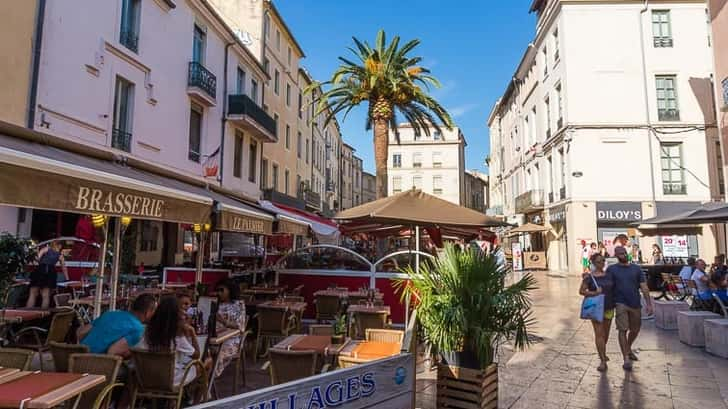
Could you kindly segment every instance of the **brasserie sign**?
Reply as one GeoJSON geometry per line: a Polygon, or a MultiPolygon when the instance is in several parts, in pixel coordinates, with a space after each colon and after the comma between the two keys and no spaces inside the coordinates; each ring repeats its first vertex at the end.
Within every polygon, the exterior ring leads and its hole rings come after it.
{"type": "Polygon", "coordinates": [[[85,186],[79,186],[77,195],[75,209],[81,212],[116,214],[125,215],[134,217],[157,218],[161,219],[164,215],[165,204],[164,200],[136,194],[107,191],[100,189],[92,188],[85,186]]]}

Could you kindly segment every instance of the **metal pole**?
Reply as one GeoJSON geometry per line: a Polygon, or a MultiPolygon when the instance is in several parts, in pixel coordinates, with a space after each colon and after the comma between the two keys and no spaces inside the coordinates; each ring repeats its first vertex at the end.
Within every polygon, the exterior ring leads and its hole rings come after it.
{"type": "Polygon", "coordinates": [[[205,233],[206,232],[202,231],[199,233],[198,250],[196,264],[195,283],[194,281],[195,290],[198,284],[202,282],[202,275],[203,277],[202,271],[204,256],[204,246],[205,242],[204,237],[205,233]]]}
{"type": "Polygon", "coordinates": [[[111,296],[109,310],[116,310],[117,297],[117,293],[119,277],[120,260],[121,256],[120,252],[121,250],[121,218],[117,217],[115,221],[114,232],[114,238],[113,261],[112,272],[109,285],[110,283],[111,296]]]}
{"type": "Polygon", "coordinates": [[[419,255],[420,249],[420,228],[419,226],[415,226],[415,237],[416,243],[415,248],[416,252],[417,252],[415,257],[416,259],[416,271],[419,275],[420,263],[420,253],[419,255]]]}
{"type": "Polygon", "coordinates": [[[108,242],[108,221],[105,221],[103,229],[104,234],[104,238],[101,250],[96,286],[96,291],[94,301],[94,310],[93,314],[94,318],[98,318],[101,313],[104,282],[104,275],[106,260],[106,253],[108,242]]]}

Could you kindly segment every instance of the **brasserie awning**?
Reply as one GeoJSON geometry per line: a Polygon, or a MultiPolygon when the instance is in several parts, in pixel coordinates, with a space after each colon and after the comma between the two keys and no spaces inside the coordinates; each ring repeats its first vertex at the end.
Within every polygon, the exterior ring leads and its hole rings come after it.
{"type": "Polygon", "coordinates": [[[328,224],[314,218],[286,208],[283,206],[264,200],[260,202],[261,207],[276,214],[278,221],[278,232],[290,234],[303,235],[307,235],[309,227],[312,230],[320,242],[331,243],[337,243],[339,236],[339,230],[333,223],[328,224]]]}
{"type": "Polygon", "coordinates": [[[271,235],[273,231],[273,224],[275,217],[261,208],[234,198],[229,197],[216,192],[210,192],[211,196],[216,201],[216,220],[215,229],[223,231],[267,235],[271,235]]]}
{"type": "Polygon", "coordinates": [[[119,163],[90,157],[66,150],[2,133],[0,137],[0,204],[13,206],[90,214],[103,214],[113,216],[130,216],[134,218],[187,223],[203,223],[209,221],[213,200],[201,188],[178,180],[151,173],[119,163]]]}

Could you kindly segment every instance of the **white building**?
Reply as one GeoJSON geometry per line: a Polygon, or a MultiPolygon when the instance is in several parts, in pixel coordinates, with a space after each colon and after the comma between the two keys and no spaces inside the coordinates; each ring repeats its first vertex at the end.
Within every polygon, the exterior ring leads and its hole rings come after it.
{"type": "Polygon", "coordinates": [[[413,128],[408,124],[400,124],[398,128],[399,134],[399,144],[396,139],[394,133],[390,132],[389,143],[388,180],[388,194],[392,195],[414,187],[427,193],[432,194],[459,205],[465,205],[465,182],[464,178],[465,164],[464,152],[466,141],[461,131],[455,127],[451,130],[443,128],[441,133],[432,129],[429,136],[424,134],[416,135],[413,128]]]}
{"type": "Polygon", "coordinates": [[[681,230],[635,229],[631,224],[656,215],[662,216],[675,213],[696,204],[718,198],[718,167],[713,161],[717,137],[712,96],[710,40],[704,1],[651,1],[646,9],[643,2],[623,1],[564,2],[557,0],[535,0],[530,11],[538,13],[536,36],[528,46],[503,96],[498,100],[489,117],[491,152],[488,161],[490,169],[491,211],[497,210],[514,222],[534,221],[549,224],[553,231],[546,236],[550,269],[578,272],[581,243],[603,241],[608,244],[617,233],[625,233],[641,246],[646,258],[653,243],[663,244],[663,237],[674,234],[687,237],[689,252],[711,260],[716,250],[715,230],[709,226],[695,226],[681,230]]]}

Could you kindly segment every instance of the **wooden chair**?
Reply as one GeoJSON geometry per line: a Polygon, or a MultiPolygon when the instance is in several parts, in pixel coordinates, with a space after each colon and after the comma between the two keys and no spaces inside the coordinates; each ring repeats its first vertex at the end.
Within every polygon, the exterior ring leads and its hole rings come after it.
{"type": "Polygon", "coordinates": [[[25,371],[29,370],[33,357],[35,353],[26,349],[12,348],[0,348],[0,367],[17,369],[25,371]]]}
{"type": "Polygon", "coordinates": [[[365,339],[368,341],[385,342],[402,344],[404,337],[404,331],[397,330],[379,329],[372,329],[370,328],[365,330],[365,339]]]}
{"type": "Polygon", "coordinates": [[[89,352],[89,347],[82,344],[70,344],[52,341],[49,341],[49,348],[53,359],[55,371],[58,372],[69,372],[69,359],[72,354],[80,354],[89,352]]]}
{"type": "Polygon", "coordinates": [[[296,328],[296,320],[295,316],[290,314],[288,307],[268,306],[259,305],[256,314],[252,317],[257,319],[258,325],[256,342],[254,350],[254,362],[257,360],[260,344],[265,341],[266,343],[264,352],[267,351],[272,341],[282,339],[288,336],[292,330],[296,328]]]}
{"type": "Polygon", "coordinates": [[[357,339],[363,339],[367,329],[383,329],[387,328],[387,322],[388,314],[385,312],[356,312],[353,314],[354,328],[354,334],[350,337],[357,339]]]}
{"type": "Polygon", "coordinates": [[[73,297],[74,296],[70,293],[58,293],[53,296],[54,304],[56,308],[73,308],[73,307],[70,302],[73,297]]]}
{"type": "Polygon", "coordinates": [[[207,378],[206,371],[202,362],[198,360],[194,360],[187,364],[180,382],[175,383],[175,367],[176,359],[174,351],[164,352],[153,352],[132,347],[132,359],[135,369],[135,375],[131,395],[131,407],[135,409],[137,398],[154,398],[175,401],[175,409],[180,409],[184,390],[188,386],[195,385],[198,392],[198,402],[207,394],[207,378]],[[193,368],[197,370],[194,378],[190,376],[193,368]]]}
{"type": "Polygon", "coordinates": [[[105,381],[93,388],[83,393],[79,399],[78,409],[108,409],[111,402],[111,395],[114,389],[123,386],[123,383],[117,383],[116,380],[123,361],[121,357],[112,355],[100,354],[76,353],[69,356],[69,372],[86,374],[105,375],[105,381]]]}
{"type": "Polygon", "coordinates": [[[76,315],[76,311],[66,311],[56,313],[53,317],[48,330],[38,327],[26,327],[20,330],[15,336],[16,340],[21,339],[24,335],[29,333],[33,335],[35,343],[31,344],[16,344],[19,347],[33,350],[39,354],[40,368],[42,372],[43,368],[43,353],[50,350],[50,342],[53,341],[60,343],[64,342],[76,315]],[[45,340],[40,336],[45,333],[45,340]]]}
{"type": "MultiPolygon", "coordinates": [[[[318,355],[317,351],[310,350],[294,351],[271,348],[269,351],[269,360],[263,365],[262,370],[269,370],[271,382],[272,386],[301,379],[315,375],[318,365],[317,361],[318,355]]],[[[328,371],[329,365],[324,365],[321,374],[328,371]]]]}
{"type": "Polygon", "coordinates": [[[333,325],[323,324],[311,324],[313,325],[309,325],[309,335],[327,335],[331,336],[334,335],[334,330],[332,326],[333,325]]]}
{"type": "Polygon", "coordinates": [[[347,368],[365,363],[370,362],[371,362],[371,360],[356,358],[344,356],[340,355],[339,357],[338,355],[338,362],[339,368],[347,368]]]}
{"type": "Polygon", "coordinates": [[[337,315],[342,311],[342,299],[337,295],[320,295],[315,298],[314,302],[316,309],[316,320],[320,323],[325,320],[334,320],[337,315]]]}

